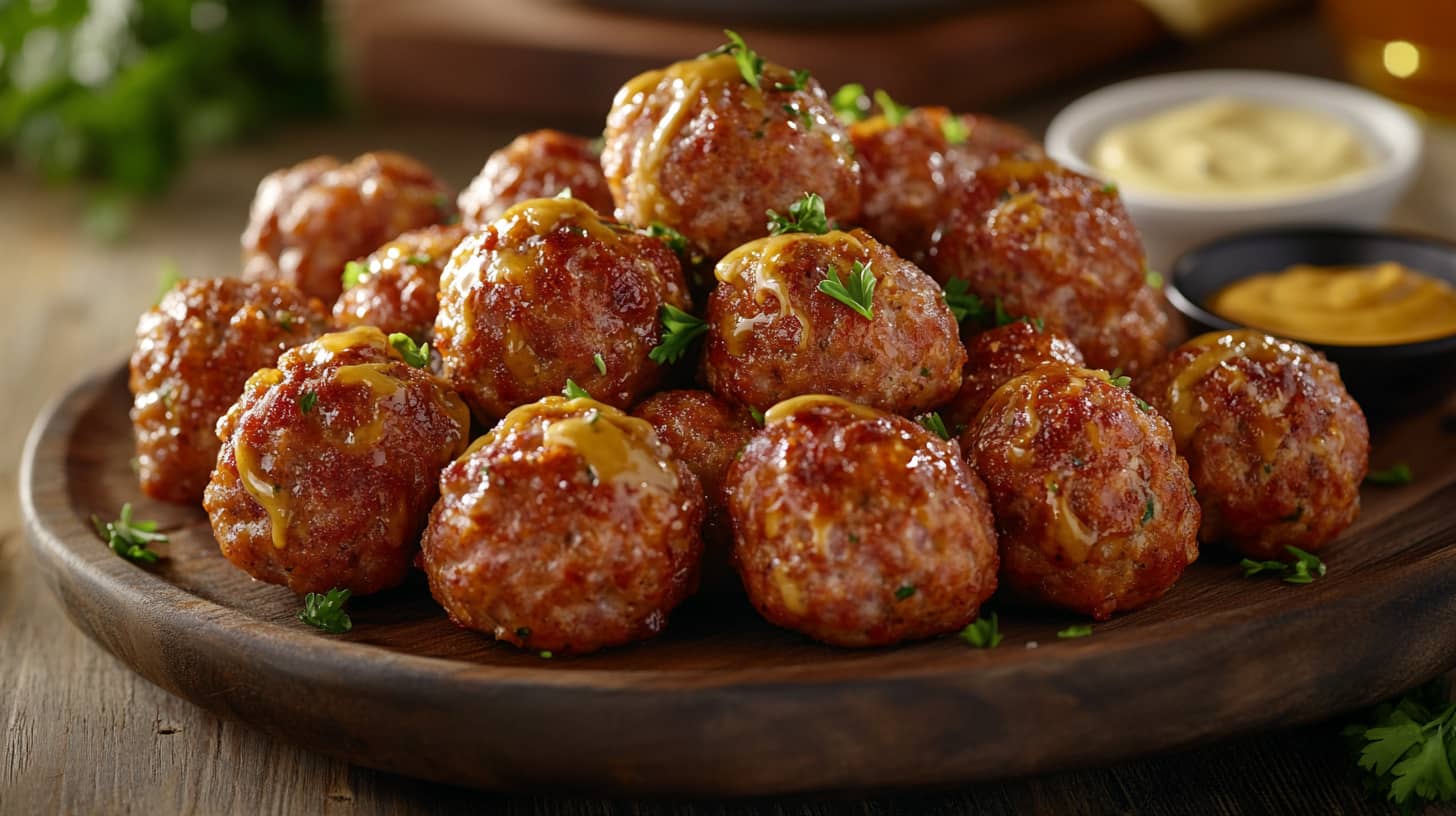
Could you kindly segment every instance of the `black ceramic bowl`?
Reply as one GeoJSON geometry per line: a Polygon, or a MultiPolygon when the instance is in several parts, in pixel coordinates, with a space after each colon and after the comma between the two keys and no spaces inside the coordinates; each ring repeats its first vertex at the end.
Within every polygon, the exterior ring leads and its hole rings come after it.
{"type": "MultiPolygon", "coordinates": [[[[1237,328],[1242,326],[1212,313],[1206,306],[1213,295],[1231,283],[1251,275],[1278,271],[1299,263],[1327,266],[1366,265],[1393,261],[1456,285],[1456,244],[1430,237],[1386,231],[1344,226],[1279,228],[1238,233],[1191,249],[1173,264],[1166,293],[1173,305],[1187,318],[1194,333],[1237,328]]],[[[1362,401],[1381,401],[1396,394],[1441,393],[1456,383],[1456,333],[1439,339],[1384,346],[1346,346],[1305,342],[1336,363],[1349,390],[1362,401]]]]}

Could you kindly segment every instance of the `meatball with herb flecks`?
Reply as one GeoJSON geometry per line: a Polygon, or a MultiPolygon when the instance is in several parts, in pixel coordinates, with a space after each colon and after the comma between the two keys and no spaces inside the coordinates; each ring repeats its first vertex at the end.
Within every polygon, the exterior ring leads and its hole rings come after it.
{"type": "Polygon", "coordinates": [[[996,390],[961,437],[962,444],[988,489],[1001,543],[1001,584],[1023,598],[1106,620],[1115,612],[1133,609],[1164,595],[1198,554],[1199,509],[1184,460],[1175,452],[1169,423],[1135,398],[1122,381],[1110,382],[1107,373],[1052,363],[1016,377],[996,390]]]}
{"type": "Polygon", "coordinates": [[[402,234],[353,265],[346,265],[344,280],[345,289],[333,306],[333,322],[338,329],[367,325],[376,326],[387,334],[402,332],[421,344],[430,338],[437,312],[440,275],[454,249],[465,236],[465,228],[457,225],[427,227],[402,234]]]}
{"type": "Polygon", "coordinates": [[[569,189],[572,197],[582,201],[601,213],[611,213],[614,203],[602,171],[598,156],[587,139],[553,130],[543,129],[520,135],[509,144],[491,154],[481,171],[459,196],[457,201],[463,224],[470,229],[480,229],[492,223],[513,205],[529,199],[555,196],[569,189]]]}
{"type": "Polygon", "coordinates": [[[345,263],[369,253],[406,231],[444,222],[453,215],[453,202],[448,190],[430,170],[412,158],[388,150],[365,153],[343,166],[330,157],[321,157],[272,173],[260,183],[251,208],[250,221],[242,237],[245,280],[277,280],[290,283],[330,304],[340,296],[345,263]]]}
{"type": "Polygon", "coordinates": [[[644,228],[658,222],[678,231],[709,259],[722,257],[735,247],[768,233],[766,211],[783,212],[807,191],[822,195],[830,220],[853,223],[860,213],[859,172],[848,137],[816,79],[764,61],[739,41],[721,51],[636,76],[618,91],[607,120],[602,166],[614,197],[618,220],[644,228]]]}
{"type": "Polygon", "coordinates": [[[131,412],[136,438],[138,476],[143,492],[153,498],[175,502],[200,502],[219,451],[216,424],[243,391],[246,380],[259,368],[271,367],[285,350],[318,337],[327,327],[323,304],[288,285],[273,283],[248,283],[234,279],[182,280],[139,319],[130,367],[130,389],[135,398],[131,412]]]}
{"type": "Polygon", "coordinates": [[[1081,353],[1063,334],[1031,320],[1018,320],[973,335],[966,342],[967,360],[962,372],[962,384],[956,395],[940,412],[945,422],[952,427],[969,427],[982,406],[999,387],[1014,377],[1046,363],[1061,362],[1073,367],[1081,367],[1085,364],[1081,353]]]}
{"type": "Polygon", "coordinates": [[[1185,343],[1133,385],[1171,423],[1180,453],[1187,459],[1203,510],[1200,538],[1205,543],[1223,541],[1245,555],[1261,560],[1286,557],[1286,545],[1314,551],[1330,542],[1359,515],[1359,489],[1368,469],[1369,431],[1362,411],[1345,389],[1336,366],[1308,347],[1251,330],[1206,334],[1185,343]]]}
{"type": "Polygon", "coordinates": [[[751,602],[768,621],[833,645],[856,647],[881,646],[958,631],[976,618],[981,604],[995,591],[998,556],[991,513],[981,481],[964,460],[957,442],[943,439],[910,420],[833,397],[812,395],[786,400],[767,411],[765,429],[755,436],[728,474],[729,505],[735,536],[733,558],[751,602]]]}
{"type": "Polygon", "coordinates": [[[222,447],[203,502],[224,557],[257,579],[284,585],[298,594],[343,588],[362,596],[395,586],[403,580],[417,551],[418,536],[437,493],[440,470],[464,449],[469,435],[469,410],[440,378],[405,361],[376,327],[361,327],[325,336],[283,354],[276,368],[262,368],[250,378],[242,396],[217,425],[222,447]]]}
{"type": "Polygon", "coordinates": [[[433,341],[445,374],[482,420],[499,418],[518,406],[561,392],[569,380],[600,401],[625,409],[658,387],[665,370],[649,356],[663,336],[660,315],[665,305],[688,310],[690,304],[679,260],[663,242],[605,220],[584,203],[567,197],[525,201],[461,243],[443,274],[433,341]]]}
{"type": "Polygon", "coordinates": [[[709,298],[703,372],[711,389],[725,399],[760,410],[792,396],[814,393],[835,395],[897,413],[914,413],[940,405],[956,393],[965,356],[956,321],[933,279],[861,230],[820,234],[792,233],[757,240],[737,249],[718,263],[715,272],[719,284],[709,298]]]}
{"type": "Polygon", "coordinates": [[[670,612],[696,588],[701,552],[699,529],[703,519],[703,494],[694,474],[645,422],[592,399],[550,397],[515,409],[442,473],[441,493],[422,541],[422,562],[433,595],[457,624],[524,648],[562,653],[585,653],[652,637],[664,630],[670,612]]]}
{"type": "Polygon", "coordinates": [[[1042,318],[1046,327],[1067,334],[1092,366],[1136,374],[1163,356],[1171,329],[1162,292],[1149,281],[1140,239],[1113,186],[1072,172],[1049,160],[1032,161],[1005,159],[981,168],[951,194],[943,227],[938,231],[926,269],[943,283],[958,279],[987,304],[999,301],[1008,314],[1042,318]]]}

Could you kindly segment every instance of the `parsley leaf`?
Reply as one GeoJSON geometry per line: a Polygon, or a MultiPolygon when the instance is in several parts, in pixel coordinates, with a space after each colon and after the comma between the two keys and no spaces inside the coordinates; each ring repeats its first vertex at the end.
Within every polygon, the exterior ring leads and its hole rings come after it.
{"type": "Polygon", "coordinates": [[[1244,569],[1244,577],[1250,577],[1261,574],[1281,575],[1285,582],[1293,584],[1308,584],[1325,575],[1327,570],[1326,565],[1316,555],[1288,544],[1285,548],[1294,558],[1293,562],[1273,560],[1258,561],[1246,558],[1240,561],[1240,567],[1244,569]]]}
{"type": "Polygon", "coordinates": [[[792,71],[792,83],[776,83],[773,88],[778,91],[784,91],[789,92],[801,90],[805,88],[811,75],[809,70],[805,69],[797,69],[792,71]]]}
{"type": "Polygon", "coordinates": [[[1439,679],[1377,707],[1361,722],[1353,723],[1344,730],[1359,766],[1367,772],[1367,788],[1383,795],[1408,814],[1424,802],[1448,802],[1456,800],[1456,773],[1452,766],[1453,744],[1456,740],[1456,706],[1449,704],[1449,690],[1443,679],[1439,679]]]}
{"type": "Polygon", "coordinates": [[[912,109],[908,106],[903,106],[896,103],[884,89],[877,89],[873,95],[874,102],[878,105],[889,124],[893,126],[899,125],[912,109]]]}
{"type": "Polygon", "coordinates": [[[847,284],[840,279],[836,267],[832,264],[828,267],[826,279],[818,283],[818,291],[839,301],[852,309],[866,319],[873,319],[873,307],[872,300],[877,281],[870,269],[870,265],[854,260],[847,284]]]}
{"type": "Polygon", "coordinates": [[[149,543],[160,542],[165,543],[170,539],[164,534],[156,532],[157,526],[156,521],[134,521],[132,517],[132,505],[126,502],[121,508],[120,517],[115,521],[103,523],[94,513],[91,518],[93,525],[101,539],[106,542],[117,555],[137,563],[152,564],[157,562],[160,556],[148,547],[149,543]]]}
{"type": "Polygon", "coordinates": [[[917,590],[916,586],[910,585],[903,585],[896,589],[894,595],[897,601],[903,601],[915,595],[917,590]]]}
{"type": "Polygon", "coordinates": [[[316,392],[308,391],[302,394],[298,400],[298,404],[302,413],[309,414],[316,404],[318,398],[316,392]]]}
{"type": "Polygon", "coordinates": [[[1162,289],[1164,285],[1164,278],[1160,273],[1152,269],[1145,264],[1144,266],[1145,282],[1148,286],[1153,288],[1162,289]]]}
{"type": "Polygon", "coordinates": [[[1119,189],[1116,183],[1112,182],[1105,182],[1099,190],[1104,194],[1114,195],[1118,193],[1119,189]]]}
{"type": "Polygon", "coordinates": [[[1397,486],[1410,484],[1414,478],[1412,469],[1405,463],[1398,463],[1384,470],[1371,472],[1365,477],[1365,482],[1374,485],[1397,486]]]}
{"type": "Polygon", "coordinates": [[[851,123],[861,121],[867,118],[869,114],[870,102],[864,86],[858,83],[850,83],[840,87],[830,98],[830,103],[836,114],[844,123],[851,123]]]}
{"type": "Polygon", "coordinates": [[[568,378],[562,392],[564,396],[570,399],[591,399],[590,394],[576,383],[573,379],[568,378]]]}
{"type": "Polygon", "coordinates": [[[600,374],[605,375],[607,370],[605,361],[603,356],[600,352],[596,352],[593,356],[594,365],[600,374]]]}
{"type": "Polygon", "coordinates": [[[429,344],[417,345],[407,334],[395,332],[389,335],[389,343],[402,357],[410,366],[417,368],[422,368],[428,365],[430,358],[429,344]]]}
{"type": "Polygon", "coordinates": [[[922,426],[938,435],[941,439],[949,440],[951,436],[941,416],[936,412],[929,412],[918,417],[917,420],[922,426]]]}
{"type": "Polygon", "coordinates": [[[1154,518],[1155,514],[1156,506],[1154,499],[1150,498],[1146,502],[1144,511],[1141,517],[1140,524],[1145,525],[1154,518]]]}
{"type": "Polygon", "coordinates": [[[1151,404],[1140,398],[1135,398],[1135,402],[1138,408],[1143,412],[1148,414],[1152,414],[1155,412],[1151,404]]]}
{"type": "Polygon", "coordinates": [[[695,265],[703,262],[704,257],[686,237],[676,230],[660,222],[653,221],[646,230],[647,235],[661,240],[684,261],[691,265],[695,265]]]}
{"type": "Polygon", "coordinates": [[[996,647],[1002,642],[1003,638],[999,631],[997,614],[993,613],[988,617],[979,617],[960,632],[959,637],[973,647],[987,649],[996,647]]]}
{"type": "Polygon", "coordinates": [[[1057,632],[1056,636],[1060,639],[1074,639],[1088,636],[1093,633],[1093,626],[1090,624],[1080,624],[1067,627],[1057,632]]]}
{"type": "Polygon", "coordinates": [[[342,285],[344,290],[348,290],[353,288],[361,283],[363,278],[369,274],[368,268],[365,264],[358,261],[348,261],[345,266],[342,276],[342,285]]]}
{"type": "Polygon", "coordinates": [[[784,216],[771,209],[765,212],[768,218],[767,228],[772,236],[792,233],[826,234],[830,228],[826,214],[823,200],[817,193],[807,192],[788,207],[788,215],[784,216]]]}
{"type": "Polygon", "coordinates": [[[980,297],[968,291],[968,283],[964,279],[952,278],[945,285],[943,295],[944,299],[958,322],[963,321],[969,317],[973,317],[979,322],[984,313],[985,304],[980,297]]]}
{"type": "Polygon", "coordinates": [[[765,413],[754,407],[749,408],[750,415],[757,425],[762,426],[765,424],[765,413]]]}
{"type": "Polygon", "coordinates": [[[1126,389],[1130,387],[1131,380],[1130,376],[1122,375],[1122,367],[1118,366],[1106,378],[1109,383],[1116,387],[1126,389]]]}
{"type": "Polygon", "coordinates": [[[431,256],[424,254],[415,254],[405,258],[405,263],[412,266],[421,266],[431,264],[433,260],[431,256]]]}
{"type": "Polygon", "coordinates": [[[746,83],[757,90],[761,90],[761,79],[764,63],[763,58],[750,48],[739,34],[729,29],[724,29],[724,33],[731,42],[719,49],[717,53],[725,53],[731,55],[737,63],[741,75],[746,83]]]}
{"type": "Polygon", "coordinates": [[[659,319],[664,329],[664,333],[661,342],[649,352],[649,358],[659,364],[675,363],[684,355],[695,340],[708,331],[708,323],[674,306],[665,304],[659,310],[659,319]]]}
{"type": "Polygon", "coordinates": [[[961,117],[951,114],[941,121],[941,131],[948,144],[957,145],[966,142],[970,134],[970,129],[961,117]]]}
{"type": "Polygon", "coordinates": [[[304,598],[305,606],[297,615],[300,621],[330,634],[340,634],[350,631],[353,621],[344,609],[345,604],[351,595],[351,591],[347,589],[334,588],[323,594],[309,592],[304,598]]]}

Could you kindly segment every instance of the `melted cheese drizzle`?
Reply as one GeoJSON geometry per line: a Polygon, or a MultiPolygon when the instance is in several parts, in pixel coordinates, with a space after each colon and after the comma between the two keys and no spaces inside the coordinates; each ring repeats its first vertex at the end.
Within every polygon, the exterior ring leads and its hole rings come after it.
{"type": "Polygon", "coordinates": [[[363,325],[343,331],[323,335],[310,344],[329,354],[336,354],[354,348],[372,348],[393,351],[384,333],[375,326],[363,325]]]}
{"type": "Polygon", "coordinates": [[[286,494],[278,490],[259,474],[257,455],[251,447],[240,441],[235,445],[235,458],[241,484],[252,497],[266,512],[270,521],[272,544],[280,550],[286,545],[286,536],[289,520],[289,510],[286,494]]]}
{"type": "Polygon", "coordinates": [[[708,84],[729,82],[744,83],[747,104],[763,108],[762,93],[745,84],[735,59],[728,54],[679,62],[664,69],[649,71],[632,78],[618,92],[612,107],[618,108],[628,104],[645,105],[649,96],[665,93],[670,96],[649,138],[638,140],[633,149],[631,172],[627,192],[628,198],[635,206],[636,222],[644,225],[656,220],[671,224],[676,223],[675,206],[662,195],[659,184],[662,167],[696,103],[708,84]]]}
{"type": "Polygon", "coordinates": [[[526,430],[539,422],[544,422],[542,445],[570,448],[577,453],[600,481],[643,486],[670,492],[677,489],[679,482],[675,471],[655,454],[652,444],[656,434],[651,425],[644,420],[629,416],[617,409],[587,398],[569,400],[559,397],[549,397],[538,402],[519,407],[511,411],[487,434],[471,445],[465,456],[501,437],[526,430]]]}
{"type": "MultiPolygon", "coordinates": [[[[1189,342],[1189,346],[1199,350],[1199,355],[1189,362],[1168,386],[1167,397],[1171,409],[1169,416],[1178,448],[1185,448],[1190,441],[1202,417],[1202,409],[1197,403],[1193,388],[1217,368],[1236,358],[1246,358],[1258,361],[1274,361],[1282,355],[1297,356],[1301,354],[1294,345],[1254,330],[1239,330],[1230,332],[1205,334],[1189,342]]],[[[1265,461],[1270,461],[1282,442],[1283,434],[1276,419],[1262,416],[1253,420],[1256,443],[1265,461]]],[[[1244,376],[1242,372],[1230,367],[1241,383],[1244,376]]]]}
{"type": "Polygon", "coordinates": [[[1085,562],[1098,540],[1096,531],[1087,527],[1084,521],[1077,516],[1069,501],[1069,491],[1064,480],[1059,481],[1057,476],[1050,474],[1045,479],[1047,504],[1051,513],[1051,543],[1056,546],[1049,548],[1048,555],[1060,554],[1073,563],[1079,564],[1085,562]]]}
{"type": "Polygon", "coordinates": [[[793,397],[779,402],[767,410],[764,415],[765,425],[773,424],[790,418],[799,413],[823,406],[840,408],[849,412],[859,418],[873,420],[884,418],[886,414],[873,408],[834,396],[819,394],[812,394],[793,397]]]}
{"type": "MultiPolygon", "coordinates": [[[[854,235],[840,231],[832,231],[823,235],[793,233],[759,239],[739,247],[720,260],[714,271],[715,278],[722,283],[733,285],[743,281],[748,274],[754,282],[754,302],[761,305],[772,295],[778,307],[778,320],[792,315],[799,325],[798,349],[803,350],[812,339],[811,325],[807,318],[791,301],[783,274],[783,268],[793,248],[804,242],[816,242],[831,248],[837,254],[862,256],[867,250],[854,235]]],[[[767,315],[757,315],[751,318],[739,318],[726,338],[727,350],[731,356],[741,356],[747,339],[759,327],[775,319],[767,315]]],[[[838,272],[844,277],[854,259],[849,259],[838,272]]]]}

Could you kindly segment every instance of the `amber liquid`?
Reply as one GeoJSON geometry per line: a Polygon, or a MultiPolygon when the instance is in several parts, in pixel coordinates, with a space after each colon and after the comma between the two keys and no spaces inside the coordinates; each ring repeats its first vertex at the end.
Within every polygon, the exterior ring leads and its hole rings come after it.
{"type": "Polygon", "coordinates": [[[1449,117],[1456,117],[1456,0],[1324,0],[1324,12],[1329,25],[1340,42],[1347,67],[1354,80],[1392,99],[1449,117]]]}

